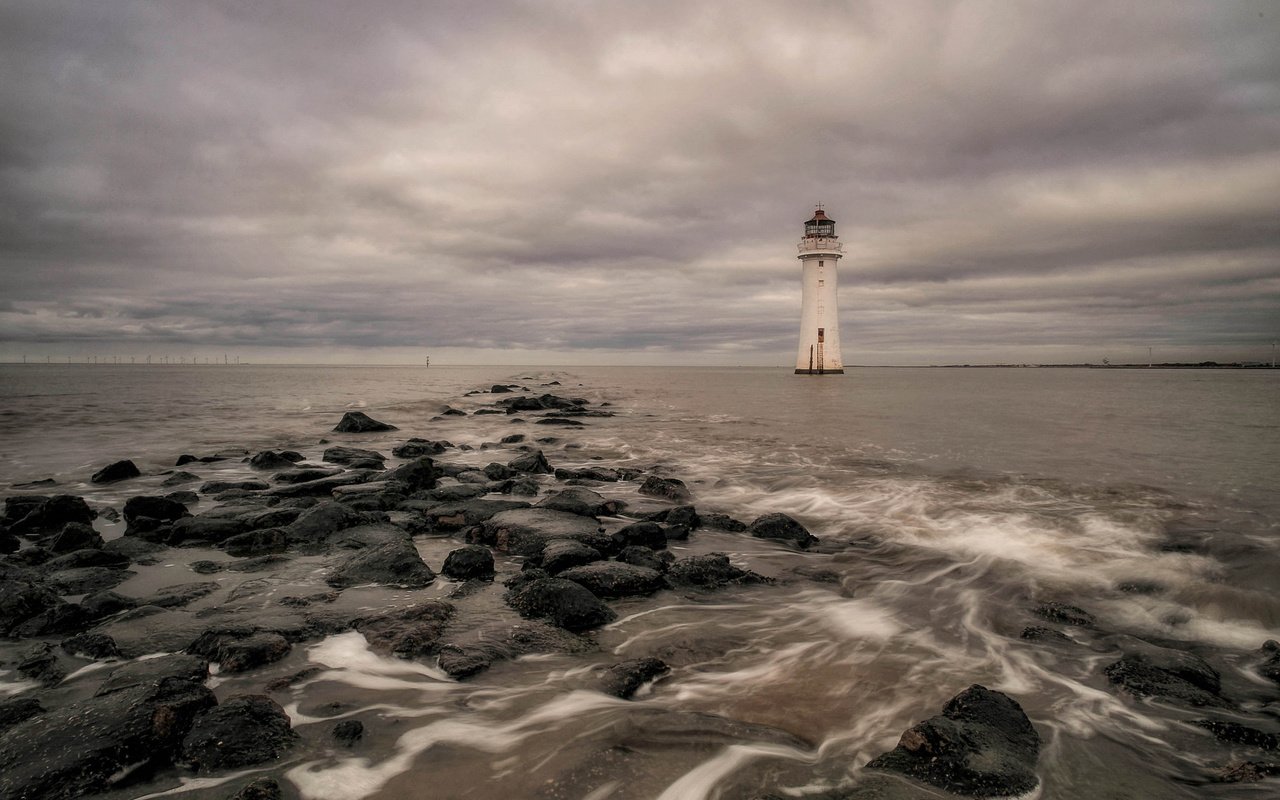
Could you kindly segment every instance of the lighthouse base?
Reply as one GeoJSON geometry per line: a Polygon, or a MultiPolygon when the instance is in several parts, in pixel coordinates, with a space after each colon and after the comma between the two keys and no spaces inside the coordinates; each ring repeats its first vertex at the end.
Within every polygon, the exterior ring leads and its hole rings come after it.
{"type": "Polygon", "coordinates": [[[844,374],[844,370],[842,369],[796,369],[794,374],[814,375],[835,374],[844,374]]]}

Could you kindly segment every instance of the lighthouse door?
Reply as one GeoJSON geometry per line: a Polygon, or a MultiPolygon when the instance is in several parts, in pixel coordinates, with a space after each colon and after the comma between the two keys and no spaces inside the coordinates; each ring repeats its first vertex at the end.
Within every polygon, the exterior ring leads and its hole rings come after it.
{"type": "Polygon", "coordinates": [[[825,335],[825,330],[821,326],[818,330],[816,353],[816,366],[819,371],[823,371],[823,354],[825,335]]]}

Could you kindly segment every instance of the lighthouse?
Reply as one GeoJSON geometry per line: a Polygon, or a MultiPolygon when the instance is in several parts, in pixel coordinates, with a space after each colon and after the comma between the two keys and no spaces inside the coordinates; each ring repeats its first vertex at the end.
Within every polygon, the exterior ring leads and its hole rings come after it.
{"type": "Polygon", "coordinates": [[[837,262],[842,256],[842,243],[837,240],[834,220],[827,217],[819,204],[812,218],[805,223],[805,233],[798,246],[798,257],[801,262],[803,295],[799,343],[795,374],[818,375],[844,373],[839,336],[839,316],[837,304],[837,262]]]}

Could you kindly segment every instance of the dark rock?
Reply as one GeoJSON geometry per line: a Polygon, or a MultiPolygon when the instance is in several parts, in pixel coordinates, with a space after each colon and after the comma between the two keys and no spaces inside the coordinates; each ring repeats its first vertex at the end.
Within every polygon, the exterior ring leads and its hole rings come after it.
{"type": "Polygon", "coordinates": [[[1241,762],[1234,762],[1221,770],[1217,776],[1217,781],[1225,783],[1250,782],[1257,782],[1280,774],[1280,762],[1239,761],[1241,762]]]}
{"type": "MultiPolygon", "coordinates": [[[[114,567],[79,567],[77,568],[62,569],[49,573],[45,578],[45,584],[60,595],[77,595],[91,593],[113,588],[131,577],[134,572],[114,567]]],[[[109,557],[111,556],[100,551],[87,551],[109,557]]]]}
{"type": "Polygon", "coordinates": [[[176,520],[170,527],[164,539],[168,544],[177,545],[193,542],[204,542],[217,543],[228,539],[249,529],[249,524],[240,519],[218,517],[210,514],[202,514],[176,520]]]}
{"type": "Polygon", "coordinates": [[[509,413],[530,410],[553,410],[557,409],[566,410],[576,408],[581,404],[573,400],[550,394],[544,394],[538,397],[521,396],[517,397],[500,399],[496,404],[506,408],[509,413]]]}
{"type": "Polygon", "coordinates": [[[762,538],[789,541],[801,548],[806,548],[819,541],[816,537],[812,536],[806,528],[788,515],[780,513],[771,513],[759,517],[751,523],[748,529],[751,535],[757,538],[762,538]]]}
{"type": "Polygon", "coordinates": [[[947,703],[941,714],[919,723],[904,733],[895,749],[872,760],[867,768],[900,773],[953,793],[982,797],[1018,795],[1032,791],[1039,784],[1035,769],[1040,743],[1039,735],[1017,702],[1002,693],[975,684],[947,703]]]}
{"type": "Polygon", "coordinates": [[[508,393],[512,391],[511,387],[507,385],[498,385],[496,384],[491,387],[490,392],[493,393],[508,393]]]}
{"type": "Polygon", "coordinates": [[[205,632],[187,647],[187,652],[202,657],[219,664],[222,672],[237,673],[282,660],[291,650],[293,645],[281,635],[277,633],[244,629],[214,629],[205,632]]]}
{"type": "Polygon", "coordinates": [[[51,573],[56,571],[90,567],[101,567],[117,569],[123,569],[128,566],[130,562],[128,558],[120,553],[90,548],[86,548],[69,552],[45,562],[43,568],[51,573]]]}
{"type": "Polygon", "coordinates": [[[329,585],[341,588],[362,584],[373,583],[410,588],[421,588],[433,582],[436,574],[424,563],[410,541],[386,543],[361,550],[331,572],[327,579],[329,585]]]}
{"type": "Polygon", "coordinates": [[[444,416],[466,416],[467,412],[454,408],[450,406],[446,406],[440,413],[444,416]]]}
{"type": "Polygon", "coordinates": [[[220,586],[216,581],[194,582],[165,586],[160,588],[151,596],[139,601],[139,605],[151,605],[162,608],[175,608],[185,606],[218,590],[220,586]]]}
{"type": "Polygon", "coordinates": [[[660,572],[647,568],[619,562],[600,561],[564,570],[558,574],[560,578],[573,581],[582,585],[598,597],[612,599],[635,596],[647,596],[668,587],[667,582],[660,572]]]}
{"type": "Polygon", "coordinates": [[[666,573],[674,559],[669,551],[658,553],[647,547],[636,545],[626,546],[617,556],[616,560],[622,563],[648,568],[662,573],[666,573]]]}
{"type": "Polygon", "coordinates": [[[445,502],[456,502],[480,497],[490,492],[486,486],[467,484],[455,484],[457,485],[438,486],[427,493],[428,499],[445,502]]]}
{"type": "Polygon", "coordinates": [[[443,453],[452,444],[442,441],[435,441],[417,438],[412,438],[403,444],[393,448],[392,453],[395,457],[407,459],[415,458],[443,453]]]}
{"type": "Polygon", "coordinates": [[[378,421],[359,411],[351,411],[345,413],[341,420],[334,428],[333,432],[350,433],[363,433],[399,430],[396,426],[378,421]]]}
{"type": "Polygon", "coordinates": [[[279,759],[299,738],[293,731],[288,716],[279,705],[265,695],[238,695],[229,698],[217,706],[199,713],[182,743],[181,758],[202,773],[255,765],[279,759]]]}
{"type": "Polygon", "coordinates": [[[682,480],[671,478],[663,478],[656,476],[648,476],[638,490],[640,494],[669,500],[678,503],[684,504],[693,501],[692,494],[682,480]]]}
{"type": "Polygon", "coordinates": [[[1068,636],[1058,630],[1042,626],[1030,626],[1025,628],[1020,634],[1020,638],[1031,641],[1048,641],[1053,642],[1068,643],[1072,641],[1068,636]]]}
{"type": "Polygon", "coordinates": [[[494,462],[489,464],[484,467],[483,472],[490,480],[497,481],[506,480],[511,478],[517,474],[515,470],[505,465],[494,462]]]}
{"type": "Polygon", "coordinates": [[[239,790],[230,800],[283,800],[283,793],[279,784],[275,779],[262,777],[254,780],[239,790]]]}
{"type": "Polygon", "coordinates": [[[39,546],[34,546],[19,551],[15,553],[8,559],[8,563],[16,567],[33,567],[42,565],[52,558],[53,554],[48,550],[39,546]]]}
{"type": "Polygon", "coordinates": [[[541,568],[551,575],[555,575],[567,569],[601,560],[603,557],[599,551],[578,541],[566,539],[555,539],[547,542],[542,550],[539,561],[541,568]]]}
{"type": "Polygon", "coordinates": [[[111,591],[103,591],[86,596],[81,600],[80,605],[88,620],[96,621],[115,614],[135,608],[138,604],[136,600],[111,591]]]}
{"type": "Polygon", "coordinates": [[[529,509],[529,503],[523,501],[475,499],[468,501],[433,505],[421,512],[421,516],[429,529],[443,531],[456,531],[479,524],[501,513],[519,509],[529,509]]]}
{"type": "Polygon", "coordinates": [[[1280,685],[1280,642],[1273,640],[1266,640],[1260,650],[1263,660],[1257,669],[1258,674],[1274,683],[1280,685]]]}
{"type": "Polygon", "coordinates": [[[108,789],[118,777],[134,769],[166,765],[199,712],[217,703],[210,689],[182,679],[170,679],[154,685],[137,685],[65,705],[14,725],[0,733],[0,796],[16,799],[68,800],[108,789]]]}
{"type": "Polygon", "coordinates": [[[516,444],[524,441],[526,438],[525,434],[516,433],[518,434],[512,434],[505,436],[500,439],[500,443],[505,444],[516,444]]]}
{"type": "Polygon", "coordinates": [[[678,560],[670,566],[666,576],[672,584],[714,588],[729,584],[745,584],[767,582],[766,578],[756,573],[733,566],[726,555],[721,553],[710,553],[703,555],[697,555],[678,560]]]}
{"type": "Polygon", "coordinates": [[[65,677],[66,673],[59,663],[53,644],[42,642],[33,645],[20,653],[16,666],[16,671],[21,675],[29,679],[38,681],[45,686],[52,686],[57,684],[65,677]]]}
{"type": "Polygon", "coordinates": [[[331,736],[337,743],[347,747],[351,747],[363,737],[364,727],[360,721],[356,720],[343,720],[335,725],[331,731],[331,736]]]}
{"type": "Polygon", "coordinates": [[[345,470],[340,467],[299,467],[294,471],[277,473],[272,476],[272,480],[278,483],[293,484],[305,483],[338,476],[344,474],[345,470]]]}
{"type": "Polygon", "coordinates": [[[44,712],[43,708],[37,699],[29,697],[20,697],[0,701],[0,730],[24,721],[44,712]]]}
{"type": "Polygon", "coordinates": [[[357,620],[353,625],[367,640],[371,648],[380,653],[395,655],[402,658],[412,658],[434,652],[442,635],[454,613],[454,606],[444,601],[430,600],[388,613],[357,620]]]}
{"type": "Polygon", "coordinates": [[[616,482],[620,480],[620,475],[617,470],[598,467],[588,467],[580,469],[557,468],[553,475],[560,480],[582,480],[604,482],[616,482]]]}
{"type": "Polygon", "coordinates": [[[12,534],[6,529],[0,529],[0,554],[8,554],[16,552],[20,549],[21,543],[17,537],[12,534]]]}
{"type": "Polygon", "coordinates": [[[1066,625],[1082,627],[1092,627],[1096,621],[1093,615],[1075,606],[1056,602],[1046,602],[1038,605],[1032,609],[1032,613],[1048,621],[1066,625]]]}
{"type": "Polygon", "coordinates": [[[1274,751],[1280,749],[1280,735],[1268,733],[1229,721],[1205,719],[1191,721],[1191,723],[1210,732],[1219,741],[1232,744],[1239,744],[1267,751],[1274,751]]]}
{"type": "Polygon", "coordinates": [[[620,501],[607,499],[595,492],[582,487],[571,487],[547,497],[537,503],[535,507],[561,511],[591,517],[616,514],[622,505],[620,501]]]}
{"type": "Polygon", "coordinates": [[[190,569],[197,574],[216,574],[224,569],[224,563],[209,560],[200,560],[190,563],[190,569]]]}
{"type": "Polygon", "coordinates": [[[103,547],[104,551],[122,555],[137,563],[148,563],[148,559],[166,549],[164,545],[139,539],[135,537],[123,537],[105,542],[103,547]]]}
{"type": "Polygon", "coordinates": [[[665,549],[667,545],[667,537],[662,527],[656,523],[647,521],[630,524],[612,533],[612,538],[620,549],[632,546],[640,546],[656,550],[665,549]]]}
{"type": "Polygon", "coordinates": [[[702,523],[706,526],[730,532],[744,532],[749,528],[746,524],[724,514],[719,513],[701,514],[700,516],[702,523]]]}
{"type": "Polygon", "coordinates": [[[420,456],[394,469],[390,470],[383,475],[382,479],[389,482],[394,482],[404,485],[409,492],[434,488],[436,484],[436,473],[433,460],[426,456],[420,456]]]}
{"type": "Polygon", "coordinates": [[[190,655],[180,654],[169,654],[159,657],[132,661],[114,669],[96,692],[96,696],[104,696],[116,692],[133,688],[146,687],[154,688],[172,680],[201,684],[208,678],[208,663],[205,659],[190,655]]]}
{"type": "Polygon", "coordinates": [[[553,470],[541,450],[536,451],[518,457],[509,462],[508,466],[514,471],[533,474],[552,474],[553,470]]]}
{"type": "Polygon", "coordinates": [[[1150,647],[1137,652],[1126,653],[1121,659],[1107,666],[1104,672],[1110,682],[1139,697],[1160,697],[1199,707],[1207,706],[1230,707],[1232,703],[1220,695],[1220,675],[1203,659],[1193,653],[1150,647]]]}
{"type": "Polygon", "coordinates": [[[671,671],[666,663],[656,658],[640,658],[619,663],[606,669],[600,681],[600,691],[624,699],[630,699],[642,685],[671,671]]]}
{"type": "Polygon", "coordinates": [[[101,633],[90,632],[77,635],[64,640],[60,644],[61,649],[70,655],[90,658],[96,660],[117,659],[123,658],[114,639],[108,635],[101,633]]]}
{"type": "Polygon", "coordinates": [[[249,459],[249,466],[254,469],[263,470],[271,470],[292,469],[294,465],[294,460],[287,457],[282,452],[271,450],[263,450],[249,459]]]}
{"type": "Polygon", "coordinates": [[[254,492],[267,490],[271,487],[265,481],[250,479],[244,480],[232,480],[210,481],[201,485],[198,493],[208,495],[217,495],[235,491],[254,492]]]}
{"type": "Polygon", "coordinates": [[[380,464],[386,459],[379,452],[371,450],[342,446],[336,446],[325,449],[322,457],[324,461],[333,463],[353,465],[359,463],[376,462],[380,464]]]}
{"type": "Polygon", "coordinates": [[[446,558],[441,570],[442,574],[453,580],[492,579],[495,571],[493,555],[488,548],[477,545],[469,545],[450,552],[446,558]]]}
{"type": "Polygon", "coordinates": [[[0,582],[0,633],[12,636],[15,629],[20,625],[46,612],[66,603],[46,587],[29,581],[6,580],[0,582]]]}
{"type": "Polygon", "coordinates": [[[81,497],[70,495],[48,496],[19,496],[6,498],[3,517],[0,523],[7,527],[11,534],[36,538],[53,535],[72,523],[91,525],[96,514],[81,497]]]}
{"type": "Polygon", "coordinates": [[[561,417],[547,417],[537,420],[535,424],[542,425],[552,425],[566,427],[585,427],[584,423],[578,420],[561,417]]]}
{"type": "Polygon", "coordinates": [[[694,506],[690,505],[673,507],[666,511],[663,521],[669,526],[683,526],[695,530],[702,526],[702,521],[694,506]]]}
{"type": "Polygon", "coordinates": [[[538,578],[506,594],[506,602],[520,614],[528,618],[546,618],[554,624],[571,631],[582,631],[605,624],[616,619],[616,614],[592,592],[575,582],[557,578],[538,578]]]}
{"type": "Polygon", "coordinates": [[[572,539],[589,545],[603,552],[616,552],[611,539],[599,531],[597,523],[592,518],[548,509],[524,508],[501,512],[468,531],[468,540],[474,543],[481,543],[499,550],[527,556],[535,556],[541,553],[546,543],[553,539],[572,539]]]}
{"type": "MultiPolygon", "coordinates": [[[[192,505],[198,503],[200,499],[199,495],[193,491],[182,491],[172,491],[163,496],[167,499],[187,505],[192,505]]],[[[237,492],[242,490],[229,490],[237,492]]]]}
{"type": "Polygon", "coordinates": [[[182,454],[175,460],[175,466],[180,467],[190,463],[199,462],[199,458],[191,454],[182,454]]]}
{"type": "Polygon", "coordinates": [[[288,548],[288,538],[284,530],[277,528],[263,530],[251,531],[230,537],[223,542],[223,547],[228,554],[238,557],[243,557],[285,552],[288,548]]]}
{"type": "Polygon", "coordinates": [[[69,522],[60,531],[43,544],[51,551],[55,553],[68,553],[87,548],[101,548],[105,542],[102,537],[91,525],[81,522],[69,522]]]}
{"type": "Polygon", "coordinates": [[[149,496],[135,496],[126,501],[123,511],[123,515],[128,527],[124,535],[130,535],[130,529],[143,527],[138,524],[142,519],[146,519],[164,522],[171,522],[190,515],[185,505],[181,503],[161,497],[149,496]]]}
{"type": "Polygon", "coordinates": [[[108,465],[93,474],[90,481],[95,484],[105,484],[138,477],[142,474],[132,460],[121,460],[108,465]]]}
{"type": "Polygon", "coordinates": [[[374,523],[380,520],[379,516],[353,509],[340,503],[330,502],[318,504],[306,510],[284,529],[290,543],[311,544],[318,544],[332,538],[335,533],[354,527],[374,523]]]}

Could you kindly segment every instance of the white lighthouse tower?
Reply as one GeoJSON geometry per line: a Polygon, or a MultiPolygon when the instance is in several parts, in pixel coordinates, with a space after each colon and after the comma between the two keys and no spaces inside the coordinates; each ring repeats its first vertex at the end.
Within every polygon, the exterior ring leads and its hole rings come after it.
{"type": "Polygon", "coordinates": [[[802,270],[803,299],[799,343],[795,373],[809,375],[844,374],[839,338],[839,316],[837,304],[837,263],[843,254],[842,244],[837,239],[834,220],[827,217],[819,204],[812,218],[805,223],[805,233],[798,247],[802,270]]]}

